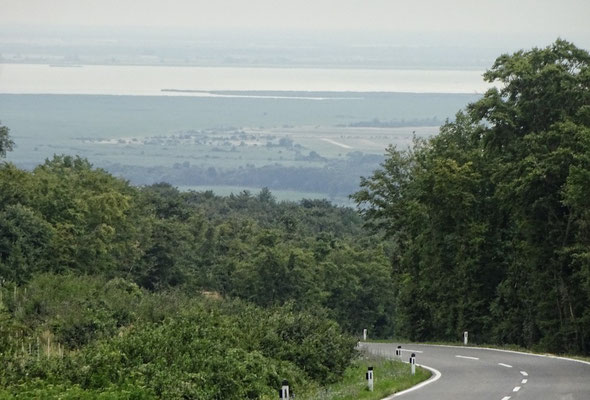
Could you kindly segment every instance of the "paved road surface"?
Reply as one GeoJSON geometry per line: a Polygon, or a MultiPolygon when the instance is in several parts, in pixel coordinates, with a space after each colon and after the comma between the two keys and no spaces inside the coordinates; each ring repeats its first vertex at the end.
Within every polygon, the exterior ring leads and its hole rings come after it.
{"type": "MultiPolygon", "coordinates": [[[[467,347],[402,344],[402,358],[407,362],[412,351],[416,353],[416,362],[439,371],[441,375],[439,379],[416,390],[394,397],[401,400],[590,400],[590,363],[507,351],[467,347]]],[[[366,348],[371,352],[393,357],[398,344],[372,343],[361,343],[361,347],[366,348]]]]}

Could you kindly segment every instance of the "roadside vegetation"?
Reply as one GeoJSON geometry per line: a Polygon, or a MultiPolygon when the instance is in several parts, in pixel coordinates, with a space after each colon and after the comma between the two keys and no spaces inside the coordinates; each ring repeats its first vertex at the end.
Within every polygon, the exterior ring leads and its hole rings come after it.
{"type": "Polygon", "coordinates": [[[320,382],[333,382],[339,379],[355,355],[355,339],[342,333],[337,324],[320,314],[294,310],[291,304],[263,309],[238,300],[227,300],[187,295],[178,291],[150,292],[120,278],[108,280],[99,277],[41,274],[35,276],[29,283],[10,294],[3,292],[3,329],[10,329],[1,354],[3,369],[0,379],[1,393],[19,398],[36,398],[59,395],[65,398],[103,398],[106,392],[116,398],[155,398],[178,399],[186,398],[221,399],[273,398],[282,379],[288,379],[296,389],[302,389],[320,382]]]}
{"type": "Polygon", "coordinates": [[[432,373],[417,366],[415,375],[411,375],[410,366],[397,360],[387,359],[379,356],[366,353],[362,353],[359,359],[354,362],[345,372],[340,381],[308,392],[296,398],[307,400],[379,400],[409,388],[429,378],[432,373]],[[374,367],[374,391],[369,391],[365,377],[368,367],[374,367]]]}

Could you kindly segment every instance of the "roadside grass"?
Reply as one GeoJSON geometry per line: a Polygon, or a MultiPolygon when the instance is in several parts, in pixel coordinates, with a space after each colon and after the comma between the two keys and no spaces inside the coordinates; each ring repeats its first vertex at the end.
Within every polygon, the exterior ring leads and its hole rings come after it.
{"type": "MultiPolygon", "coordinates": [[[[530,349],[518,345],[512,344],[498,345],[494,344],[476,343],[477,342],[470,343],[466,346],[462,342],[442,341],[429,341],[425,342],[420,342],[420,344],[465,347],[477,347],[492,349],[515,351],[525,353],[558,357],[564,357],[583,361],[590,362],[590,356],[585,356],[577,354],[559,353],[552,353],[538,350],[534,348],[530,349]]],[[[402,345],[417,342],[412,342],[406,339],[367,339],[366,342],[375,343],[386,343],[402,345]]]]}
{"type": "Polygon", "coordinates": [[[417,367],[415,375],[411,375],[409,364],[362,352],[360,358],[355,361],[352,366],[348,368],[341,381],[321,388],[310,389],[300,394],[296,393],[296,399],[307,400],[379,400],[397,392],[407,389],[431,377],[430,371],[417,367]],[[365,375],[369,366],[374,367],[374,391],[368,391],[365,375]]]}

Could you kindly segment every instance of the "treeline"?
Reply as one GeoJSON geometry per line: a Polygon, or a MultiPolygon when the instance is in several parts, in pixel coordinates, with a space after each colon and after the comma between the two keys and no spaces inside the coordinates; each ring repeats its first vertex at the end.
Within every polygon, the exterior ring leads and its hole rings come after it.
{"type": "Polygon", "coordinates": [[[355,357],[355,336],[365,327],[374,335],[387,336],[393,334],[390,270],[384,245],[362,232],[362,221],[354,210],[334,206],[326,201],[277,202],[269,190],[222,197],[209,192],[180,192],[167,183],[137,188],[77,157],[57,156],[29,172],[4,162],[0,167],[0,358],[4,367],[0,373],[0,396],[39,398],[65,393],[63,398],[99,398],[101,391],[122,398],[187,398],[214,399],[274,398],[281,379],[290,379],[299,390],[337,380],[355,357]]]}
{"type": "Polygon", "coordinates": [[[106,169],[117,176],[124,177],[137,185],[150,185],[156,182],[165,182],[179,186],[212,186],[219,185],[257,187],[267,187],[272,190],[293,190],[303,192],[325,193],[327,197],[346,197],[359,189],[358,180],[350,178],[369,174],[378,167],[384,156],[350,152],[344,160],[325,160],[313,151],[306,158],[311,161],[321,161],[326,163],[324,167],[292,167],[275,164],[259,167],[250,166],[228,169],[185,164],[179,164],[169,167],[162,166],[146,167],[134,165],[114,164],[105,165],[106,169]]]}
{"type": "Polygon", "coordinates": [[[397,120],[386,121],[382,121],[377,118],[373,118],[372,120],[353,122],[344,126],[353,127],[382,128],[401,127],[418,127],[433,126],[438,127],[444,122],[440,120],[435,116],[428,118],[423,118],[413,119],[406,121],[405,119],[397,120]]]}
{"type": "Polygon", "coordinates": [[[511,343],[553,352],[590,353],[590,54],[559,39],[550,47],[501,56],[484,76],[490,82],[499,82],[500,89],[490,89],[482,99],[468,106],[454,121],[443,126],[439,135],[427,141],[417,141],[409,152],[391,148],[381,169],[362,182],[363,189],[354,195],[370,225],[388,236],[395,247],[393,261],[396,332],[415,340],[456,340],[465,329],[478,342],[511,343]]]}

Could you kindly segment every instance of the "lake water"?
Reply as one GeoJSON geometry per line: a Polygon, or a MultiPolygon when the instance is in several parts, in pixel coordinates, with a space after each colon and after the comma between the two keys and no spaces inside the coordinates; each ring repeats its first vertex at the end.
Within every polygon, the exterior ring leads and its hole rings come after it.
{"type": "Polygon", "coordinates": [[[212,96],[207,93],[193,93],[161,92],[166,89],[212,91],[219,90],[244,91],[375,92],[456,93],[484,93],[491,85],[482,80],[483,71],[459,70],[404,70],[273,68],[181,67],[135,66],[103,66],[99,65],[66,67],[32,64],[0,64],[0,93],[11,94],[88,94],[125,95],[212,96]]]}

